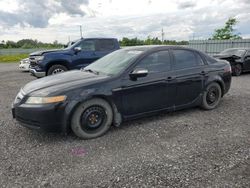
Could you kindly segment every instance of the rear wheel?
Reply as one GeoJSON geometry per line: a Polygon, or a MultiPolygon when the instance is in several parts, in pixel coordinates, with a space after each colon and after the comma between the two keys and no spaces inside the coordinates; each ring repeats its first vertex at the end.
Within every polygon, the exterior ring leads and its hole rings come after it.
{"type": "Polygon", "coordinates": [[[111,107],[106,101],[102,99],[96,98],[97,99],[92,99],[83,103],[77,108],[72,117],[71,123],[71,127],[74,133],[79,137],[85,139],[90,139],[95,138],[101,136],[106,133],[109,129],[112,123],[113,117],[113,112],[111,107]]]}
{"type": "Polygon", "coordinates": [[[56,64],[58,65],[55,65],[51,66],[48,70],[47,75],[52,75],[64,72],[68,70],[67,67],[66,67],[62,65],[56,64]]]}
{"type": "Polygon", "coordinates": [[[221,99],[222,93],[222,91],[220,85],[217,83],[212,83],[208,85],[205,92],[204,92],[202,100],[202,104],[201,107],[206,110],[211,110],[217,107],[221,99]]]}
{"type": "Polygon", "coordinates": [[[242,65],[240,64],[236,64],[233,69],[233,75],[238,76],[240,76],[242,73],[242,65]]]}

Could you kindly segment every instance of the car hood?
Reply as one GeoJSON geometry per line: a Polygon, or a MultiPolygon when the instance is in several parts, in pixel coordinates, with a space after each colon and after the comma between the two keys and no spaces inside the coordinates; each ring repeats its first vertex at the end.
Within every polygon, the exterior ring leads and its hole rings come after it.
{"type": "Polygon", "coordinates": [[[47,53],[56,52],[63,52],[66,50],[58,49],[52,49],[54,50],[50,50],[38,51],[31,53],[30,56],[39,56],[43,55],[47,53]]]}
{"type": "Polygon", "coordinates": [[[212,56],[219,59],[230,59],[231,58],[235,59],[239,59],[242,57],[235,55],[222,54],[219,54],[212,56]]]}
{"type": "Polygon", "coordinates": [[[76,70],[74,71],[70,71],[63,73],[62,73],[55,75],[49,76],[39,79],[32,81],[26,85],[22,88],[23,92],[27,95],[45,96],[50,95],[57,92],[62,92],[77,88],[78,86],[81,87],[93,84],[99,82],[100,82],[109,78],[109,76],[105,75],[97,75],[93,73],[85,72],[80,70],[76,70]]]}

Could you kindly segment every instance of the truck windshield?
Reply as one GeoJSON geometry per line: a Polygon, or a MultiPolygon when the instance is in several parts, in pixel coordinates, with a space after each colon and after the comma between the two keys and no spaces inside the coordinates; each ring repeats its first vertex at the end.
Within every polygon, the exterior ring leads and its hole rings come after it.
{"type": "Polygon", "coordinates": [[[223,51],[219,54],[226,55],[233,55],[241,57],[246,53],[246,50],[242,49],[227,49],[223,51]]]}
{"type": "Polygon", "coordinates": [[[135,50],[131,50],[121,49],[123,50],[118,50],[112,53],[107,55],[91,64],[82,70],[95,72],[97,73],[101,73],[109,75],[116,75],[127,68],[135,58],[139,56],[143,51],[135,50]]]}

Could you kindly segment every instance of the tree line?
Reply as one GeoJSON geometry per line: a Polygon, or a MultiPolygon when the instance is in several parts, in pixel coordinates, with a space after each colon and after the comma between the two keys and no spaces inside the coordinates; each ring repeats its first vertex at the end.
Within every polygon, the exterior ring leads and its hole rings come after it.
{"type": "Polygon", "coordinates": [[[130,38],[123,37],[119,42],[121,46],[130,46],[147,45],[187,45],[188,43],[188,41],[183,41],[169,40],[165,40],[161,41],[158,37],[152,38],[148,37],[147,39],[143,40],[137,38],[133,38],[129,39],[130,38]]]}
{"type": "MultiPolygon", "coordinates": [[[[65,45],[59,43],[56,41],[55,41],[52,43],[46,43],[40,42],[36,40],[28,39],[23,39],[16,42],[12,41],[1,41],[0,46],[0,48],[21,48],[25,49],[36,48],[61,48],[65,45]]],[[[125,37],[120,40],[119,41],[120,45],[123,46],[128,46],[147,45],[158,45],[162,44],[167,45],[185,45],[189,43],[187,41],[183,41],[167,40],[162,41],[157,38],[152,38],[148,37],[147,39],[143,40],[136,38],[132,38],[130,39],[125,37]]]]}
{"type": "Polygon", "coordinates": [[[64,45],[57,42],[59,41],[55,41],[52,43],[44,43],[37,40],[29,39],[23,39],[16,42],[12,41],[3,41],[5,40],[0,41],[0,47],[1,49],[10,48],[21,48],[25,49],[38,48],[62,48],[63,46],[64,45]]]}

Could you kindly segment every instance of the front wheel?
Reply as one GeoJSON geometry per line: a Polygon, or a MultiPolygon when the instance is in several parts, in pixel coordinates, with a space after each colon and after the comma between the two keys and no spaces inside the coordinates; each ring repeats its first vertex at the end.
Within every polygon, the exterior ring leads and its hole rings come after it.
{"type": "Polygon", "coordinates": [[[79,137],[83,139],[90,139],[95,138],[101,136],[106,133],[109,129],[112,123],[113,119],[113,112],[111,107],[108,102],[102,99],[96,98],[97,99],[92,99],[83,103],[77,108],[72,117],[71,123],[71,127],[74,133],[79,137]]]}
{"type": "Polygon", "coordinates": [[[212,83],[208,85],[205,92],[204,93],[202,99],[202,103],[201,107],[206,110],[211,110],[217,107],[221,99],[222,95],[222,91],[220,85],[217,83],[212,83]]]}
{"type": "Polygon", "coordinates": [[[47,75],[52,75],[64,72],[68,70],[67,67],[63,66],[63,65],[58,64],[56,65],[51,66],[48,70],[47,75]]]}

